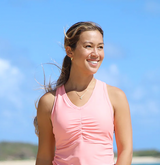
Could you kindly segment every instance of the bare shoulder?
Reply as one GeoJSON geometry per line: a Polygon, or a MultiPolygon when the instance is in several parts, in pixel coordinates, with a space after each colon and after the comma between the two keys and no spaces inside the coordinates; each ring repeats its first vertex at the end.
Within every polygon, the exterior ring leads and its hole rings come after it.
{"type": "MultiPolygon", "coordinates": [[[[131,160],[132,154],[132,132],[131,119],[130,110],[126,95],[125,94],[122,90],[118,88],[113,86],[107,85],[108,94],[112,105],[113,106],[114,116],[114,128],[116,141],[117,147],[118,152],[121,153],[124,151],[128,154],[128,160],[131,160]]],[[[129,161],[128,164],[131,164],[129,161]]]]}
{"type": "Polygon", "coordinates": [[[121,89],[114,86],[113,86],[106,84],[107,86],[108,94],[112,105],[114,109],[114,110],[121,106],[123,104],[128,104],[127,98],[125,94],[121,89]]]}
{"type": "Polygon", "coordinates": [[[38,104],[37,113],[38,134],[39,141],[37,157],[36,162],[36,164],[52,164],[51,161],[52,163],[54,153],[55,145],[55,140],[53,132],[53,126],[51,120],[51,114],[53,107],[55,99],[55,92],[53,92],[51,91],[44,94],[40,99],[38,104]],[[42,163],[43,162],[45,163],[42,163]]]}
{"type": "Polygon", "coordinates": [[[107,86],[108,94],[117,98],[122,99],[126,97],[125,93],[119,88],[117,88],[117,87],[106,84],[107,86]]]}
{"type": "Polygon", "coordinates": [[[52,109],[54,103],[56,91],[53,91],[45,93],[39,100],[38,107],[38,109],[36,109],[42,113],[50,113],[52,109]]]}
{"type": "MultiPolygon", "coordinates": [[[[37,111],[37,118],[38,126],[38,130],[40,133],[45,132],[50,129],[51,130],[52,126],[51,125],[51,113],[53,108],[55,97],[55,92],[51,92],[53,91],[45,93],[40,99],[39,99],[37,111]]],[[[47,135],[47,133],[46,133],[42,135],[47,135]]],[[[50,131],[48,131],[48,132],[52,132],[50,131]]]]}

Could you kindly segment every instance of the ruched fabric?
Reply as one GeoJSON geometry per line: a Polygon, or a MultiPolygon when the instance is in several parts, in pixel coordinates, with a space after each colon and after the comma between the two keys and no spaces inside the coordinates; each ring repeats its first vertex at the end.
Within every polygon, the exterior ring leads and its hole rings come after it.
{"type": "Polygon", "coordinates": [[[80,107],[78,107],[71,102],[66,93],[64,86],[59,87],[56,92],[55,102],[53,108],[52,112],[51,117],[53,128],[53,132],[55,136],[56,144],[56,149],[54,158],[53,165],[114,165],[113,138],[114,127],[113,114],[113,109],[108,96],[107,87],[105,83],[96,79],[96,84],[94,89],[90,98],[86,104],[80,107]]]}

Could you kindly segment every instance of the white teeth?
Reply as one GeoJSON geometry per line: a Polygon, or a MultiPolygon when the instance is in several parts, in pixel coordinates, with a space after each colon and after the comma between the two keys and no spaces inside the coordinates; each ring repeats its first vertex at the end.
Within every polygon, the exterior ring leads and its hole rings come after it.
{"type": "Polygon", "coordinates": [[[98,61],[88,61],[91,62],[93,64],[97,64],[98,61]]]}

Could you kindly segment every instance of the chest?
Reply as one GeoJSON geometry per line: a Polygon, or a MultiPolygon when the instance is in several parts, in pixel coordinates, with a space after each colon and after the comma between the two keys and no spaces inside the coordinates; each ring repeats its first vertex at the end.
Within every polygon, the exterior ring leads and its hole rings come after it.
{"type": "Polygon", "coordinates": [[[113,118],[110,107],[109,106],[105,100],[106,99],[97,99],[89,102],[91,103],[83,107],[76,109],[69,104],[69,103],[64,100],[62,100],[56,105],[59,105],[55,107],[55,110],[53,118],[54,132],[55,134],[59,134],[62,136],[68,136],[69,134],[73,134],[72,135],[76,132],[90,132],[94,137],[94,134],[100,133],[106,135],[111,132],[112,132],[113,128],[113,118]]]}

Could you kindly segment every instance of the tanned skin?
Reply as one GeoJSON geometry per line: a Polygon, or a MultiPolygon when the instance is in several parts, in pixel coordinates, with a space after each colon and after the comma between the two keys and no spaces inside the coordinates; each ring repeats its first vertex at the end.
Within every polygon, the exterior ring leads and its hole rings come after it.
{"type": "Polygon", "coordinates": [[[43,95],[39,101],[37,112],[37,116],[39,133],[39,140],[37,157],[36,161],[36,165],[52,165],[52,162],[54,158],[55,150],[55,140],[54,136],[53,131],[51,120],[51,113],[53,106],[54,102],[54,98],[55,92],[48,92],[50,93],[46,93],[44,96],[43,95]]]}
{"type": "Polygon", "coordinates": [[[126,96],[124,92],[118,88],[108,85],[107,85],[109,97],[113,107],[114,113],[114,117],[115,135],[116,139],[117,149],[118,152],[116,165],[130,165],[132,161],[132,154],[133,150],[132,141],[132,128],[131,123],[130,110],[128,102],[126,96]]]}

